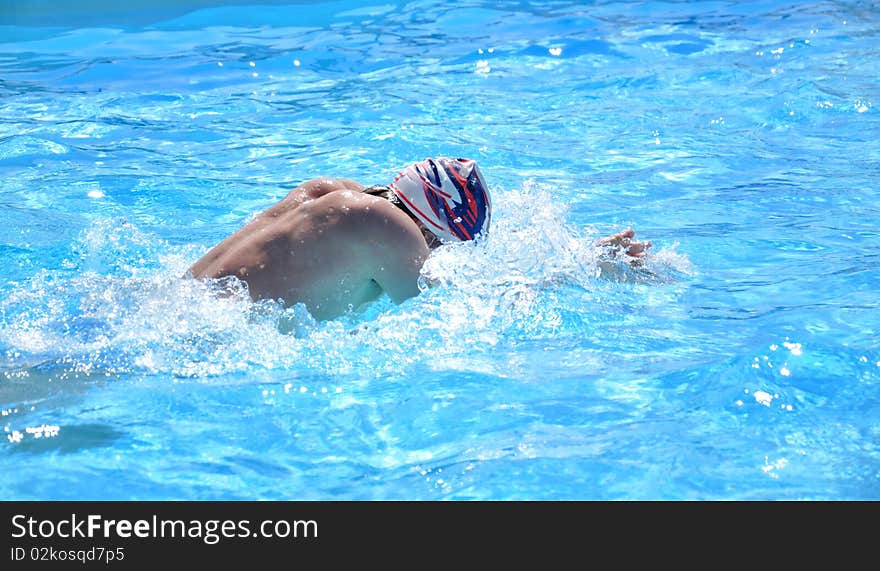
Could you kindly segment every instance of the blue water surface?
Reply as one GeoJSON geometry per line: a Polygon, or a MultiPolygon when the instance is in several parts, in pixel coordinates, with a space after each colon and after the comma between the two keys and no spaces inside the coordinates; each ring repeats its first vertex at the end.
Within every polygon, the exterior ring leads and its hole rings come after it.
{"type": "Polygon", "coordinates": [[[0,3],[0,381],[0,499],[337,499],[880,500],[880,118],[880,10],[870,2],[651,2],[487,1],[193,2],[131,2],[84,8],[62,1],[0,3]],[[398,307],[385,298],[333,321],[317,322],[303,308],[213,295],[217,285],[179,277],[207,250],[305,180],[319,176],[349,177],[366,184],[387,183],[404,165],[436,154],[478,159],[496,204],[492,232],[484,240],[441,247],[426,261],[424,276],[439,283],[398,307]],[[655,245],[644,267],[600,275],[594,239],[630,227],[655,245]]]}

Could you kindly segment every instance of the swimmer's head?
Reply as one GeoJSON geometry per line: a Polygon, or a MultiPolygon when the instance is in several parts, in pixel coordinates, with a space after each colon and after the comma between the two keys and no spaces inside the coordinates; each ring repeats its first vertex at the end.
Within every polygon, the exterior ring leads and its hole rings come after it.
{"type": "Polygon", "coordinates": [[[390,187],[393,193],[403,204],[412,216],[420,222],[423,229],[442,242],[454,242],[471,240],[488,231],[491,217],[491,207],[488,189],[476,162],[470,159],[440,157],[432,158],[410,165],[396,176],[390,187]]]}

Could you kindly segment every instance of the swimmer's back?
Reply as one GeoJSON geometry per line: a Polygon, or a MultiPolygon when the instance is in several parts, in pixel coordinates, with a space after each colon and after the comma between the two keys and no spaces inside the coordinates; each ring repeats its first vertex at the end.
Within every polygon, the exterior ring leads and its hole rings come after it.
{"type": "Polygon", "coordinates": [[[364,187],[351,179],[317,178],[308,181],[298,186],[279,202],[259,214],[251,221],[213,248],[199,260],[189,269],[189,273],[196,278],[218,278],[223,272],[219,270],[220,260],[250,236],[266,228],[284,215],[288,215],[304,203],[338,190],[362,191],[364,187]]]}
{"type": "Polygon", "coordinates": [[[399,302],[418,293],[417,280],[420,267],[427,254],[427,248],[416,225],[404,214],[385,199],[362,193],[363,186],[346,179],[315,179],[298,187],[280,202],[262,213],[240,230],[222,242],[191,267],[191,274],[197,278],[214,278],[232,275],[246,282],[252,299],[283,299],[287,305],[302,301],[317,319],[331,318],[377,297],[385,290],[394,301],[399,302]]]}

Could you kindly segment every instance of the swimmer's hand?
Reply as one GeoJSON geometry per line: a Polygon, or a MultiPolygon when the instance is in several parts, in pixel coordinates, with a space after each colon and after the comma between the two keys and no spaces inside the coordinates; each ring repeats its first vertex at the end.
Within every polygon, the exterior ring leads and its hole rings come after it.
{"type": "Polygon", "coordinates": [[[640,266],[644,263],[645,257],[652,244],[650,241],[633,241],[635,233],[633,229],[628,229],[613,235],[600,239],[595,243],[599,246],[603,247],[603,257],[614,259],[622,253],[628,256],[630,265],[635,267],[640,266]]]}

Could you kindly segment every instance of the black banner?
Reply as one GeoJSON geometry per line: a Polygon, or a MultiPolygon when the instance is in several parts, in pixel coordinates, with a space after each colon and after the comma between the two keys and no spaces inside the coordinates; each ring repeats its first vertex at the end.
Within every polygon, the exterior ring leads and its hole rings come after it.
{"type": "Polygon", "coordinates": [[[841,552],[851,554],[869,530],[855,522],[874,520],[877,504],[746,503],[532,502],[4,502],[0,503],[2,570],[40,565],[95,566],[111,569],[167,564],[173,566],[230,565],[302,567],[306,563],[332,569],[342,565],[375,566],[409,561],[415,567],[452,563],[466,567],[476,556],[496,563],[542,561],[552,569],[567,561],[580,561],[587,567],[596,566],[597,558],[613,557],[619,567],[645,557],[653,561],[681,561],[702,553],[725,553],[726,561],[740,553],[746,560],[767,547],[787,563],[799,553],[778,549],[794,538],[799,546],[838,546],[841,552]],[[841,530],[851,530],[840,539],[841,530]]]}

